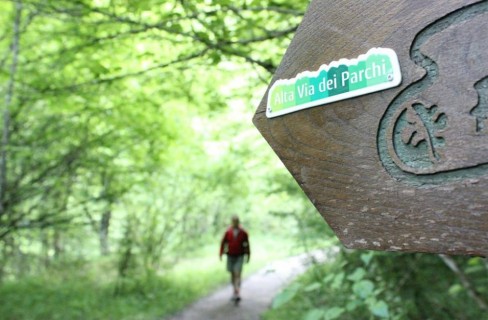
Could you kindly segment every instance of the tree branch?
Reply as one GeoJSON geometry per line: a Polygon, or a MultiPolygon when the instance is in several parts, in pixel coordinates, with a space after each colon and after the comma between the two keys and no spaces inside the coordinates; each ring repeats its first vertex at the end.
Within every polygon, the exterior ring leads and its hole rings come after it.
{"type": "Polygon", "coordinates": [[[479,294],[464,273],[459,267],[455,261],[449,256],[442,254],[438,255],[443,261],[458,277],[462,285],[465,289],[470,297],[476,302],[481,310],[488,310],[488,306],[486,302],[481,298],[479,294]]]}
{"type": "Polygon", "coordinates": [[[177,64],[185,62],[204,56],[208,52],[209,48],[206,48],[198,52],[176,59],[172,61],[152,66],[146,69],[141,70],[124,74],[117,75],[110,77],[99,79],[94,79],[89,81],[77,83],[68,86],[56,88],[46,88],[40,91],[44,92],[56,92],[76,89],[80,87],[98,85],[112,82],[126,78],[131,77],[135,77],[143,75],[149,72],[154,70],[161,69],[177,64]]]}
{"type": "Polygon", "coordinates": [[[261,6],[240,8],[233,6],[226,7],[230,10],[240,12],[244,11],[259,12],[267,11],[270,12],[275,12],[277,13],[291,15],[299,17],[304,15],[304,12],[297,10],[291,9],[275,6],[271,6],[267,7],[261,6]]]}
{"type": "Polygon", "coordinates": [[[287,29],[275,31],[270,31],[265,35],[258,37],[251,38],[247,39],[243,39],[232,41],[224,41],[221,43],[233,45],[234,44],[245,45],[258,42],[261,42],[274,39],[277,38],[283,37],[293,33],[297,31],[298,25],[295,25],[287,29]]]}

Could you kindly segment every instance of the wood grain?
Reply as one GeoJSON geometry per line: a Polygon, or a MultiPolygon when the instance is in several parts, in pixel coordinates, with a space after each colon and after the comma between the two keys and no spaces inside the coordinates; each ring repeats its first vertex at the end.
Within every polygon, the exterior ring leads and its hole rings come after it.
{"type": "Polygon", "coordinates": [[[312,2],[270,85],[276,80],[291,78],[304,71],[317,70],[320,66],[342,58],[354,58],[374,47],[392,48],[399,57],[403,80],[399,87],[268,119],[265,114],[267,93],[263,98],[253,119],[255,125],[303,189],[317,209],[347,247],[378,250],[431,252],[453,254],[488,255],[488,1],[316,1],[312,2]]]}

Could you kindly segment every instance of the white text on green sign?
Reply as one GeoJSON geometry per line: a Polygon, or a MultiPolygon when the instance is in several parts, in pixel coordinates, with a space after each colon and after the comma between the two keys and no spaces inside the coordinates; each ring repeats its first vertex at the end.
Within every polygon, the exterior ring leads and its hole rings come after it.
{"type": "Polygon", "coordinates": [[[354,97],[398,86],[401,82],[401,73],[397,55],[392,49],[384,48],[372,48],[366,53],[355,59],[342,59],[332,62],[328,65],[323,65],[316,71],[306,71],[299,74],[295,78],[277,80],[272,86],[268,94],[268,100],[266,114],[268,118],[274,117],[308,108],[354,97]]]}

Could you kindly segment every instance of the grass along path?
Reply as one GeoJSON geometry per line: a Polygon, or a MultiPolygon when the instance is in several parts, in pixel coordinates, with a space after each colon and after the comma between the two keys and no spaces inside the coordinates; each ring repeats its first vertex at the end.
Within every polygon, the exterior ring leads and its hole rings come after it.
{"type": "MultiPolygon", "coordinates": [[[[147,320],[163,318],[175,313],[202,297],[206,296],[228,282],[228,275],[225,270],[225,263],[218,260],[219,238],[213,243],[207,244],[188,258],[180,260],[173,268],[164,269],[148,278],[142,274],[128,278],[121,282],[116,275],[116,256],[91,262],[83,261],[65,261],[43,273],[18,280],[7,280],[0,284],[0,320],[63,320],[67,319],[78,320],[90,319],[95,320],[147,320]],[[114,294],[117,287],[121,287],[118,296],[114,294]]],[[[281,259],[296,253],[299,249],[290,237],[286,238],[263,236],[251,237],[253,253],[250,264],[245,265],[244,276],[253,273],[273,261],[281,259]]]]}

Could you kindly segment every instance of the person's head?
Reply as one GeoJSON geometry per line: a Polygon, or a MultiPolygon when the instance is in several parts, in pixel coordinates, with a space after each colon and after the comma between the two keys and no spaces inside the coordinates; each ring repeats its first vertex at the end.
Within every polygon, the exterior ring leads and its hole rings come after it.
{"type": "Polygon", "coordinates": [[[239,217],[237,215],[233,215],[231,219],[231,223],[234,228],[237,228],[239,225],[239,217]]]}

